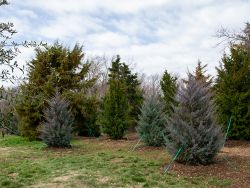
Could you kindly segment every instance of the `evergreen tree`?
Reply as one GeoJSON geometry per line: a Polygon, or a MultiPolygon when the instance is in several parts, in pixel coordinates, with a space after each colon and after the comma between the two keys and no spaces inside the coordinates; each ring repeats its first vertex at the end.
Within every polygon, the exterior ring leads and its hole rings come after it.
{"type": "Polygon", "coordinates": [[[72,93],[67,93],[63,95],[70,99],[71,108],[74,115],[74,122],[73,126],[74,128],[74,132],[78,133],[79,136],[83,136],[98,137],[101,135],[101,132],[99,124],[97,122],[97,118],[99,113],[99,109],[101,104],[100,100],[97,99],[96,96],[85,96],[81,93],[74,93],[70,92],[72,93]]]}
{"type": "Polygon", "coordinates": [[[71,134],[72,130],[72,125],[73,119],[71,114],[69,110],[69,102],[62,98],[61,97],[59,93],[56,93],[56,95],[48,101],[48,106],[44,112],[45,121],[42,126],[41,131],[41,137],[44,143],[45,143],[50,147],[69,147],[72,136],[71,134]]]}
{"type": "MultiPolygon", "coordinates": [[[[87,78],[90,64],[82,62],[84,55],[82,51],[82,46],[77,45],[71,50],[57,43],[52,46],[47,47],[44,49],[40,48],[36,49],[36,53],[35,58],[30,61],[28,65],[29,66],[28,73],[28,83],[24,83],[21,87],[21,90],[16,107],[19,116],[20,122],[19,128],[22,135],[32,139],[38,138],[39,133],[37,129],[38,125],[43,121],[43,110],[48,105],[46,101],[48,99],[57,91],[63,95],[70,103],[75,120],[73,125],[78,134],[83,129],[85,129],[85,122],[91,122],[88,115],[89,110],[85,110],[87,109],[96,107],[96,105],[91,105],[90,102],[94,100],[89,98],[86,94],[87,90],[94,84],[96,78],[89,80],[87,78]]],[[[98,111],[96,109],[92,111],[98,111]]]]}
{"type": "Polygon", "coordinates": [[[125,85],[121,80],[111,79],[109,82],[109,90],[105,96],[104,101],[104,107],[101,121],[103,128],[104,133],[108,134],[110,138],[115,139],[122,139],[128,127],[128,117],[129,111],[128,106],[128,102],[125,91],[125,85]]]}
{"type": "Polygon", "coordinates": [[[45,99],[47,99],[47,97],[45,98],[43,94],[35,94],[31,89],[29,90],[30,86],[23,85],[21,90],[22,90],[20,94],[17,97],[17,99],[15,107],[17,111],[18,115],[18,128],[21,135],[28,138],[29,140],[33,140],[39,137],[38,127],[41,122],[43,121],[42,112],[46,105],[47,105],[45,99]]]}
{"type": "Polygon", "coordinates": [[[138,119],[138,115],[140,114],[140,109],[143,102],[143,94],[141,88],[139,87],[140,85],[137,74],[132,74],[130,70],[129,69],[128,64],[127,66],[124,62],[122,65],[122,70],[125,74],[126,90],[126,92],[130,109],[129,117],[130,119],[130,125],[132,128],[136,126],[136,123],[138,119]]]}
{"type": "Polygon", "coordinates": [[[213,158],[220,149],[224,143],[224,139],[220,131],[219,126],[215,117],[215,105],[212,99],[212,95],[208,86],[203,82],[196,80],[193,75],[189,74],[186,84],[181,87],[178,96],[178,106],[174,108],[174,112],[168,122],[168,126],[166,126],[168,134],[166,134],[166,142],[167,150],[173,155],[177,152],[180,147],[182,147],[182,151],[177,159],[179,162],[191,164],[208,164],[212,162],[213,158]]]}
{"type": "Polygon", "coordinates": [[[139,84],[137,73],[133,74],[129,68],[129,66],[124,63],[121,63],[121,59],[119,55],[116,58],[116,59],[113,66],[109,69],[110,71],[110,75],[113,74],[118,74],[120,79],[125,83],[125,91],[129,106],[130,110],[129,115],[129,126],[134,127],[136,126],[136,123],[138,119],[138,116],[140,112],[140,108],[142,104],[143,100],[143,95],[142,91],[139,86],[140,86],[140,82],[139,84]]]}
{"type": "Polygon", "coordinates": [[[248,23],[244,33],[241,35],[243,40],[237,43],[231,44],[230,49],[230,54],[224,54],[220,67],[217,67],[217,75],[216,83],[214,88],[216,93],[216,101],[218,105],[219,117],[220,121],[226,126],[229,119],[232,113],[233,113],[232,125],[229,134],[229,138],[234,139],[241,139],[250,140],[250,81],[250,46],[248,45],[250,37],[250,26],[248,23]],[[248,37],[248,41],[246,40],[248,37]]]}
{"type": "Polygon", "coordinates": [[[205,69],[207,66],[207,64],[203,65],[202,64],[202,63],[199,59],[198,61],[195,72],[195,79],[198,80],[199,80],[205,83],[210,86],[211,86],[212,82],[212,78],[211,75],[205,75],[206,71],[205,69]]]}
{"type": "Polygon", "coordinates": [[[103,131],[109,135],[111,139],[121,139],[124,135],[126,130],[127,130],[129,123],[128,121],[129,117],[129,105],[128,101],[127,92],[126,81],[121,73],[121,66],[120,59],[118,56],[116,60],[112,62],[112,67],[110,68],[109,81],[109,88],[104,98],[103,111],[100,118],[100,122],[103,128],[103,131]]]}
{"type": "Polygon", "coordinates": [[[175,98],[175,97],[177,90],[177,77],[168,73],[167,70],[166,70],[160,82],[162,93],[163,91],[163,99],[165,106],[165,111],[168,116],[173,112],[173,106],[176,105],[177,105],[175,98]]]}
{"type": "Polygon", "coordinates": [[[144,102],[141,109],[141,113],[139,116],[137,131],[142,139],[147,145],[152,146],[160,146],[164,145],[165,140],[164,139],[166,120],[164,109],[164,105],[160,102],[160,97],[155,94],[148,97],[144,102]]]}

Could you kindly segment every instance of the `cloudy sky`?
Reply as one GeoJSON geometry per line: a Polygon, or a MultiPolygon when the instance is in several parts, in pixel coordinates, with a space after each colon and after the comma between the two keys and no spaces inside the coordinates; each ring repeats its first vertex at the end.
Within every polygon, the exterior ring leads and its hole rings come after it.
{"type": "MultiPolygon", "coordinates": [[[[136,64],[136,71],[148,74],[162,73],[166,69],[170,71],[184,75],[187,69],[193,70],[196,64],[198,59],[208,64],[208,70],[211,74],[215,74],[215,66],[218,65],[224,49],[223,45],[218,47],[215,46],[220,40],[214,36],[221,27],[227,28],[233,31],[239,31],[244,27],[244,23],[250,20],[250,0],[62,0],[51,0],[47,1],[43,0],[8,0],[11,4],[0,8],[0,21],[13,21],[18,32],[15,39],[43,41],[50,43],[57,40],[66,45],[72,46],[77,42],[83,44],[87,55],[103,55],[112,56],[120,53],[123,60],[132,63],[136,64]]],[[[30,59],[33,53],[32,49],[25,49],[22,54],[18,59],[20,63],[24,63],[30,59]]]]}

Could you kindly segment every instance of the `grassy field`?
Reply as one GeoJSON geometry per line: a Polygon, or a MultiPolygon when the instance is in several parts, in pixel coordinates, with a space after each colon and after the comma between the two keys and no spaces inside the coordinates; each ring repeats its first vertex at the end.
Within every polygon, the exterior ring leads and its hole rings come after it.
{"type": "Polygon", "coordinates": [[[30,142],[23,138],[14,136],[8,136],[0,141],[0,187],[79,187],[223,187],[230,186],[232,181],[228,179],[221,180],[217,177],[211,176],[192,177],[183,175],[179,175],[173,172],[170,174],[162,174],[162,168],[165,163],[169,163],[171,159],[164,149],[156,149],[140,148],[133,152],[128,150],[138,141],[134,139],[129,141],[124,140],[116,141],[112,141],[108,139],[97,139],[77,138],[72,143],[72,148],[68,149],[58,149],[48,148],[40,141],[30,142]]]}

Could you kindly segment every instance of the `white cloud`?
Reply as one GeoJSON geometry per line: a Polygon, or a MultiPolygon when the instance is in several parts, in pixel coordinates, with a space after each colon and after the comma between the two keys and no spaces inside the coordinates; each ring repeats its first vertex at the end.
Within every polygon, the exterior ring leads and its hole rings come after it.
{"type": "Polygon", "coordinates": [[[102,49],[112,50],[117,49],[121,47],[128,46],[131,44],[130,38],[128,36],[112,32],[103,32],[101,33],[91,34],[87,37],[86,41],[91,45],[93,50],[104,50],[102,49]]]}
{"type": "Polygon", "coordinates": [[[18,14],[22,17],[27,17],[35,19],[39,16],[35,15],[37,14],[33,12],[35,11],[27,10],[22,10],[18,11],[18,14]]]}
{"type": "Polygon", "coordinates": [[[157,6],[161,6],[170,2],[172,1],[167,0],[145,0],[141,1],[129,0],[118,0],[120,1],[112,0],[83,0],[85,1],[77,0],[63,0],[65,1],[53,0],[48,1],[40,0],[33,1],[31,0],[25,0],[20,2],[16,0],[16,1],[13,0],[16,4],[21,5],[25,4],[30,7],[35,8],[44,9],[42,10],[51,11],[55,13],[55,14],[69,12],[81,13],[84,11],[90,13],[90,12],[94,12],[101,9],[121,14],[132,13],[136,13],[136,12],[157,6]]]}
{"type": "MultiPolygon", "coordinates": [[[[22,39],[45,40],[51,42],[58,39],[67,45],[82,41],[88,54],[93,55],[112,55],[120,54],[124,60],[135,60],[137,71],[142,70],[149,74],[158,73],[162,73],[164,69],[184,75],[188,69],[192,71],[196,65],[198,59],[208,64],[209,73],[215,74],[214,66],[217,66],[223,52],[223,47],[214,47],[220,41],[214,36],[221,26],[237,31],[243,28],[245,22],[250,21],[250,2],[242,0],[234,1],[220,0],[222,1],[212,0],[146,0],[142,1],[138,0],[83,0],[63,0],[65,1],[53,0],[48,1],[40,0],[26,0],[20,1],[16,0],[12,0],[7,9],[0,14],[6,20],[10,20],[14,21],[22,39]]],[[[26,57],[30,58],[28,53],[26,57]]]]}

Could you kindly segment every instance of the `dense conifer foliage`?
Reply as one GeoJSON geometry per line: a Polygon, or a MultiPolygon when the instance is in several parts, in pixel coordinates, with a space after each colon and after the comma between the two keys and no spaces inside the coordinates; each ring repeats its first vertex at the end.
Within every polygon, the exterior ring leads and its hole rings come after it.
{"type": "MultiPolygon", "coordinates": [[[[133,128],[134,127],[136,126],[136,122],[138,118],[138,116],[140,112],[140,108],[143,102],[143,93],[139,83],[137,73],[132,73],[129,67],[126,63],[122,62],[120,56],[118,55],[115,60],[112,64],[112,66],[109,70],[110,73],[109,76],[111,79],[112,75],[117,75],[118,78],[125,84],[124,88],[125,90],[125,94],[128,101],[129,109],[129,126],[133,128]]],[[[113,79],[115,78],[114,76],[113,79]]]]}
{"type": "Polygon", "coordinates": [[[128,128],[129,122],[128,124],[129,118],[128,120],[129,114],[129,109],[128,102],[125,91],[125,84],[120,80],[114,80],[113,79],[109,81],[109,89],[104,99],[104,106],[101,119],[101,124],[103,128],[104,133],[108,134],[110,138],[115,139],[120,139],[124,137],[125,132],[128,128]]]}
{"type": "Polygon", "coordinates": [[[139,86],[140,84],[137,78],[137,74],[133,74],[129,68],[126,64],[121,62],[120,56],[117,56],[115,60],[112,62],[112,66],[109,70],[109,79],[108,84],[109,88],[104,98],[103,106],[103,110],[100,116],[99,121],[103,128],[104,132],[108,134],[111,138],[115,139],[119,139],[123,137],[126,130],[130,127],[135,127],[137,119],[140,112],[140,107],[143,100],[142,91],[139,86]]]}
{"type": "Polygon", "coordinates": [[[44,118],[45,120],[41,128],[41,137],[44,143],[45,143],[50,147],[69,147],[72,136],[72,127],[73,119],[71,114],[69,110],[69,102],[62,98],[61,97],[58,92],[56,95],[48,101],[48,106],[44,112],[44,118]]]}
{"type": "Polygon", "coordinates": [[[212,95],[208,86],[204,82],[196,80],[193,75],[189,74],[188,78],[184,86],[183,84],[178,94],[178,106],[175,107],[172,116],[168,121],[168,125],[166,127],[168,134],[166,134],[166,143],[167,149],[173,156],[181,146],[183,148],[182,152],[177,159],[179,162],[191,164],[208,164],[212,162],[213,158],[220,149],[224,143],[224,139],[221,133],[220,128],[215,117],[216,107],[212,99],[212,95]]]}
{"type": "Polygon", "coordinates": [[[218,74],[214,88],[216,92],[216,101],[218,105],[219,109],[219,118],[221,122],[226,126],[231,115],[233,112],[232,125],[229,133],[229,137],[233,139],[241,139],[250,140],[250,44],[250,24],[247,24],[243,34],[237,35],[241,40],[235,43],[231,43],[230,50],[230,54],[225,54],[221,62],[220,67],[217,67],[217,74],[218,74]]]}
{"type": "Polygon", "coordinates": [[[140,137],[147,145],[152,146],[160,146],[164,145],[165,141],[164,138],[166,122],[166,116],[164,110],[164,104],[160,101],[160,97],[156,94],[154,94],[145,99],[141,109],[141,113],[139,116],[137,131],[139,133],[140,137]]]}
{"type": "Polygon", "coordinates": [[[162,93],[163,91],[163,100],[165,105],[164,109],[165,108],[166,115],[170,116],[170,115],[173,111],[173,106],[176,105],[177,105],[177,103],[175,99],[175,97],[177,90],[177,77],[167,72],[167,70],[166,70],[160,82],[162,93]]]}
{"type": "Polygon", "coordinates": [[[122,65],[120,61],[120,57],[119,56],[112,62],[112,66],[110,69],[109,80],[108,85],[109,83],[109,88],[104,98],[103,109],[102,113],[100,117],[100,122],[103,128],[103,131],[109,135],[111,139],[121,139],[124,135],[129,125],[129,113],[130,113],[128,97],[127,93],[126,80],[124,79],[124,75],[122,71],[122,65]]]}
{"type": "MultiPolygon", "coordinates": [[[[138,74],[133,72],[127,64],[122,62],[119,55],[111,61],[105,57],[89,57],[86,61],[83,47],[77,44],[72,48],[63,46],[57,42],[49,46],[43,43],[29,42],[20,40],[16,42],[13,37],[17,32],[14,28],[13,23],[8,22],[4,23],[0,22],[0,81],[9,81],[15,83],[21,83],[18,94],[3,101],[3,105],[7,101],[11,110],[1,110],[0,117],[0,126],[13,134],[20,134],[32,140],[40,137],[39,125],[44,121],[44,111],[48,106],[48,100],[57,92],[68,101],[74,120],[72,124],[73,134],[80,136],[100,136],[102,131],[114,139],[119,139],[123,138],[127,130],[134,130],[137,126],[137,131],[147,144],[157,146],[163,145],[162,135],[167,135],[166,139],[170,143],[168,149],[174,151],[179,144],[189,149],[185,158],[181,157],[179,159],[188,163],[198,163],[205,164],[211,162],[212,158],[219,148],[220,142],[220,132],[217,126],[217,118],[224,131],[231,115],[232,124],[228,138],[250,140],[250,26],[249,22],[241,34],[231,34],[224,29],[219,32],[219,37],[225,37],[229,42],[229,46],[217,68],[217,78],[206,73],[207,64],[203,65],[199,60],[193,76],[189,74],[188,79],[178,79],[175,75],[165,71],[161,80],[158,74],[147,78],[144,74],[140,74],[140,81],[138,81],[138,74]],[[22,76],[14,75],[15,70],[26,71],[15,59],[23,47],[36,47],[34,56],[27,64],[27,79],[22,76]],[[208,148],[201,151],[196,147],[203,148],[204,143],[208,144],[208,148]],[[179,80],[183,80],[183,86],[179,89],[179,80]],[[210,147],[214,147],[209,158],[210,147]],[[110,61],[112,65],[108,69],[110,61]]],[[[1,0],[0,5],[1,9],[8,5],[8,0],[1,0]]]]}
{"type": "Polygon", "coordinates": [[[86,96],[87,90],[95,83],[95,78],[89,79],[87,77],[90,65],[87,63],[83,63],[84,54],[82,48],[82,46],[76,45],[72,50],[57,43],[53,45],[45,48],[37,48],[35,58],[30,61],[28,65],[29,66],[28,73],[28,82],[21,85],[21,90],[16,107],[19,117],[20,131],[22,135],[32,139],[38,138],[39,133],[37,129],[38,125],[43,121],[43,110],[47,105],[47,100],[57,91],[67,98],[70,103],[75,120],[73,125],[76,132],[81,133],[82,129],[86,129],[86,123],[91,130],[93,124],[95,130],[98,131],[92,117],[91,111],[97,111],[97,109],[88,110],[91,108],[96,108],[96,105],[92,105],[91,103],[96,103],[93,96],[86,96]]]}
{"type": "Polygon", "coordinates": [[[207,64],[203,65],[202,66],[202,62],[199,60],[196,67],[194,77],[195,75],[195,79],[201,81],[205,83],[209,86],[211,86],[213,80],[211,76],[212,75],[207,74],[209,75],[206,75],[206,70],[207,64]]]}

